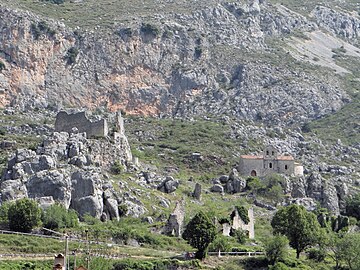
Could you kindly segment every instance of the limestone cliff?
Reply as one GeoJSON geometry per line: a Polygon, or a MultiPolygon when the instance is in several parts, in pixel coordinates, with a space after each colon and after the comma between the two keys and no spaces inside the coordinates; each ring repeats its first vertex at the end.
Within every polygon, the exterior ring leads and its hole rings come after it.
{"type": "MultiPolygon", "coordinates": [[[[86,107],[92,109],[103,106],[113,111],[121,109],[131,114],[186,116],[190,117],[223,114],[235,116],[240,119],[262,120],[280,124],[300,122],[319,117],[338,109],[349,99],[338,78],[328,71],[316,72],[314,67],[298,63],[276,45],[268,41],[274,38],[280,39],[297,32],[317,30],[319,26],[305,17],[280,6],[257,0],[238,3],[231,2],[211,1],[208,6],[192,12],[161,15],[154,14],[149,18],[139,18],[127,23],[119,23],[114,31],[90,31],[82,29],[72,29],[61,23],[26,12],[1,6],[0,27],[2,31],[0,38],[0,60],[4,65],[0,74],[0,105],[25,109],[37,107],[86,107]]],[[[322,26],[324,21],[316,10],[314,14],[322,26]]]]}

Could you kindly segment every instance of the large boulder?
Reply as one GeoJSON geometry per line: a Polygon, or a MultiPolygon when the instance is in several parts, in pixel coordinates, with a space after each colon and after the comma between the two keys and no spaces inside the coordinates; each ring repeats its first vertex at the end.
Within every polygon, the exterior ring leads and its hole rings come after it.
{"type": "Polygon", "coordinates": [[[179,181],[174,179],[173,177],[169,176],[167,176],[165,180],[158,186],[158,190],[159,190],[165,193],[171,193],[175,191],[178,187],[179,185],[179,181]]]}
{"type": "Polygon", "coordinates": [[[336,215],[340,214],[339,213],[339,203],[337,191],[335,187],[331,185],[330,185],[323,189],[323,191],[321,205],[326,208],[332,213],[336,215]]]}
{"type": "Polygon", "coordinates": [[[71,206],[74,209],[81,215],[83,215],[87,213],[99,219],[103,211],[102,185],[102,181],[98,172],[90,170],[88,171],[77,171],[72,174],[71,179],[72,183],[71,206]],[[86,202],[90,204],[84,205],[82,204],[86,202]]]}
{"type": "Polygon", "coordinates": [[[63,171],[59,171],[55,170],[49,171],[45,170],[37,173],[30,177],[26,184],[28,192],[28,196],[31,198],[49,197],[50,196],[55,200],[62,203],[67,209],[70,205],[71,193],[71,186],[70,177],[63,171]]]}
{"type": "Polygon", "coordinates": [[[201,198],[202,186],[198,183],[196,183],[195,186],[192,196],[197,200],[201,200],[201,198]]]}
{"type": "Polygon", "coordinates": [[[220,193],[224,193],[224,189],[222,185],[218,184],[216,184],[212,186],[210,190],[211,192],[220,193]]]}
{"type": "Polygon", "coordinates": [[[0,198],[0,202],[4,202],[4,201],[21,199],[22,198],[27,197],[27,190],[25,185],[19,180],[6,180],[8,181],[3,181],[0,186],[1,194],[0,198]]]}

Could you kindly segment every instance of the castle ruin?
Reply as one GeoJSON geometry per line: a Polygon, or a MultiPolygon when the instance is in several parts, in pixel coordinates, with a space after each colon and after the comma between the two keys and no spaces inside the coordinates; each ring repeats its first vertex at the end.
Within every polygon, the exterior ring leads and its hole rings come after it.
{"type": "Polygon", "coordinates": [[[237,169],[241,175],[248,176],[265,176],[270,174],[277,173],[292,176],[303,176],[303,166],[300,164],[295,162],[294,158],[290,155],[279,155],[275,147],[271,146],[267,146],[264,151],[262,156],[242,155],[240,158],[240,162],[237,169]]]}
{"type": "Polygon", "coordinates": [[[234,215],[232,219],[231,224],[227,223],[223,223],[222,225],[223,229],[223,235],[226,236],[230,236],[231,230],[239,230],[248,231],[249,240],[250,239],[254,239],[255,237],[254,222],[254,215],[253,208],[249,208],[251,209],[248,209],[248,214],[249,220],[248,224],[245,223],[240,216],[237,209],[234,210],[234,215]]]}
{"type": "Polygon", "coordinates": [[[86,138],[100,137],[104,137],[108,136],[108,124],[106,119],[101,119],[97,121],[93,122],[89,120],[85,112],[72,113],[68,114],[68,113],[64,111],[60,111],[56,116],[55,127],[55,132],[64,132],[73,133],[73,129],[76,128],[79,133],[86,133],[86,138]]]}

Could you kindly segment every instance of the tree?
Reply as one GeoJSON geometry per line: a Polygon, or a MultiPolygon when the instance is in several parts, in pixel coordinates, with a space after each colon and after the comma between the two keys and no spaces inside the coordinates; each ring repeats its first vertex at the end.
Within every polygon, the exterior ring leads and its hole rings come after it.
{"type": "Polygon", "coordinates": [[[227,252],[231,250],[231,246],[228,237],[222,235],[218,235],[213,242],[209,245],[209,250],[211,251],[218,252],[227,252]]]}
{"type": "Polygon", "coordinates": [[[335,237],[335,241],[332,246],[334,253],[334,257],[336,264],[337,269],[339,269],[339,261],[344,260],[350,270],[355,270],[360,269],[360,233],[347,233],[342,238],[341,234],[337,236],[337,240],[335,237]]]}
{"type": "Polygon", "coordinates": [[[360,220],[360,193],[355,194],[352,198],[348,198],[346,201],[346,215],[349,216],[355,217],[358,220],[360,220]]]}
{"type": "Polygon", "coordinates": [[[280,234],[284,235],[288,238],[290,246],[296,249],[297,258],[299,258],[300,254],[304,249],[317,243],[317,241],[319,238],[320,230],[320,226],[314,214],[306,211],[306,210],[303,206],[295,205],[290,205],[279,210],[274,216],[271,222],[273,229],[274,234],[280,234]]]}
{"type": "Polygon", "coordinates": [[[206,257],[208,247],[211,242],[215,239],[216,235],[216,228],[214,224],[210,220],[207,215],[202,212],[200,212],[194,216],[187,225],[185,230],[182,236],[190,245],[198,250],[195,255],[196,258],[201,260],[206,257]]]}
{"type": "Polygon", "coordinates": [[[286,236],[278,235],[277,235],[268,240],[265,244],[265,248],[266,256],[270,264],[274,265],[275,264],[280,261],[283,261],[287,255],[288,248],[289,242],[286,236]]]}
{"type": "Polygon", "coordinates": [[[9,208],[11,204],[10,202],[3,202],[0,207],[0,225],[7,226],[8,226],[9,221],[8,220],[8,216],[9,208]]]}
{"type": "Polygon", "coordinates": [[[75,227],[78,225],[78,217],[74,209],[68,210],[63,206],[59,204],[54,204],[52,205],[46,209],[42,216],[42,221],[45,228],[52,229],[75,227]]]}
{"type": "Polygon", "coordinates": [[[10,230],[22,232],[31,232],[32,229],[40,224],[41,210],[38,205],[35,201],[27,198],[23,198],[10,205],[8,212],[8,217],[10,230]]]}

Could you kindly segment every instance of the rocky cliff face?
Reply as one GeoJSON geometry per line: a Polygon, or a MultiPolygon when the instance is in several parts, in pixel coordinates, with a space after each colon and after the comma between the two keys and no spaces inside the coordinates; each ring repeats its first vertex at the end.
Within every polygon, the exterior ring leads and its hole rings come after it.
{"type": "Polygon", "coordinates": [[[41,143],[36,150],[18,149],[15,154],[9,161],[1,180],[0,185],[1,192],[0,197],[1,201],[13,200],[25,197],[36,198],[43,207],[56,201],[74,209],[81,215],[89,214],[95,217],[105,219],[119,219],[118,204],[125,202],[115,191],[112,184],[106,175],[106,170],[116,161],[125,165],[130,162],[128,153],[123,149],[130,149],[126,142],[112,142],[108,139],[86,139],[86,133],[70,134],[63,132],[55,132],[41,143]]]}
{"type": "MultiPolygon", "coordinates": [[[[1,12],[0,26],[3,34],[0,38],[0,60],[6,65],[0,74],[0,106],[14,106],[19,108],[79,106],[93,109],[103,105],[111,110],[121,109],[129,113],[148,115],[202,116],[212,114],[227,114],[242,119],[262,120],[274,123],[293,123],[319,117],[338,109],[349,99],[336,78],[325,74],[316,74],[313,69],[295,62],[289,58],[289,63],[281,60],[290,57],[277,46],[269,45],[268,39],[277,38],[301,31],[311,31],[319,28],[317,24],[283,7],[257,0],[238,3],[216,1],[207,7],[189,14],[154,15],[150,20],[139,20],[118,26],[114,33],[79,30],[74,31],[60,23],[38,17],[32,14],[0,6],[1,12]]],[[[331,29],[337,29],[336,25],[330,24],[319,8],[314,13],[320,25],[326,25],[331,29]]]]}

